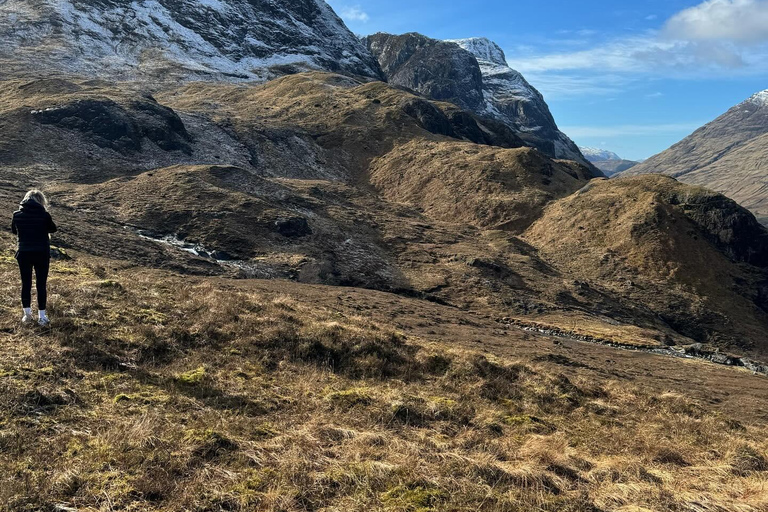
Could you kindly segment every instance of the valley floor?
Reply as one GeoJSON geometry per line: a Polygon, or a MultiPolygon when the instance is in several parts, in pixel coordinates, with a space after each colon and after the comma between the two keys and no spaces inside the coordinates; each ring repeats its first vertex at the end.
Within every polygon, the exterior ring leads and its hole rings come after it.
{"type": "Polygon", "coordinates": [[[0,503],[6,510],[378,510],[759,511],[768,509],[768,387],[764,378],[739,369],[557,339],[504,327],[495,318],[429,302],[366,290],[305,285],[281,281],[247,281],[183,276],[75,254],[72,260],[54,262],[51,283],[52,329],[20,328],[17,324],[15,261],[6,253],[0,261],[0,503]]]}

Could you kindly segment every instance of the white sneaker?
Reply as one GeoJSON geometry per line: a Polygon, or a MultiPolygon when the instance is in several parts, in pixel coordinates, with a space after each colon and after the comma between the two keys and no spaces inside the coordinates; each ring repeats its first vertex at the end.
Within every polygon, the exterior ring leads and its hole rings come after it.
{"type": "Polygon", "coordinates": [[[24,314],[21,320],[22,325],[26,325],[30,324],[33,320],[33,317],[30,315],[24,314]]]}
{"type": "Polygon", "coordinates": [[[49,326],[50,322],[49,318],[45,317],[42,317],[38,319],[38,324],[43,327],[49,326]]]}

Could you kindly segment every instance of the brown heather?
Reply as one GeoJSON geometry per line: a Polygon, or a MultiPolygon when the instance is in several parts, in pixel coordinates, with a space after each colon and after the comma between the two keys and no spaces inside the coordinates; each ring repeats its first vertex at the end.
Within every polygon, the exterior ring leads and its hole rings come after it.
{"type": "Polygon", "coordinates": [[[23,329],[16,326],[15,267],[11,256],[2,258],[2,320],[0,344],[0,504],[7,510],[76,510],[465,511],[760,511],[768,508],[768,442],[765,412],[754,405],[765,399],[765,380],[744,372],[691,361],[675,361],[681,379],[640,371],[645,362],[662,367],[669,359],[572,343],[565,356],[533,357],[552,341],[518,332],[506,332],[505,345],[519,349],[517,358],[501,345],[480,354],[464,322],[443,336],[423,336],[415,318],[430,308],[433,319],[450,308],[368,291],[281,283],[183,277],[161,271],[114,267],[113,263],[76,254],[72,261],[55,262],[51,278],[53,329],[23,329]],[[741,403],[719,404],[711,399],[738,381],[741,403]],[[611,371],[610,354],[632,365],[611,371]],[[700,376],[698,383],[685,379],[687,371],[700,376]]]}

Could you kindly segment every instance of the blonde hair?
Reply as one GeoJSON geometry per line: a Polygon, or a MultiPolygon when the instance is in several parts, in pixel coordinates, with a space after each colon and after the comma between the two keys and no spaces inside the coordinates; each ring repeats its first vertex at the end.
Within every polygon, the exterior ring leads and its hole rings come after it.
{"type": "Polygon", "coordinates": [[[34,189],[27,192],[24,198],[24,201],[31,199],[35,201],[41,205],[47,210],[49,206],[49,203],[47,198],[43,192],[37,189],[34,189]]]}

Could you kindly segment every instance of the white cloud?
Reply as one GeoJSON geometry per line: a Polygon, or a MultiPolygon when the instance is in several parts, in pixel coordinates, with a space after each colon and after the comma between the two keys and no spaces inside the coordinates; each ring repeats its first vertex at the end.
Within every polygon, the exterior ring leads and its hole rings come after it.
{"type": "Polygon", "coordinates": [[[584,96],[603,96],[620,93],[626,89],[630,82],[627,78],[617,75],[604,74],[597,76],[593,73],[574,73],[562,72],[558,73],[546,72],[525,72],[526,79],[545,95],[548,100],[584,96]]]}
{"type": "Polygon", "coordinates": [[[724,42],[671,40],[658,37],[655,33],[646,35],[609,41],[599,46],[580,51],[536,55],[519,59],[509,56],[510,65],[523,73],[574,70],[587,70],[629,73],[647,73],[669,75],[702,76],[718,70],[734,70],[743,68],[742,73],[764,72],[766,68],[761,66],[768,61],[768,48],[762,47],[743,48],[732,43],[724,42]]]}
{"type": "Polygon", "coordinates": [[[708,78],[714,76],[755,76],[768,74],[768,0],[707,0],[695,7],[684,10],[669,19],[662,30],[605,40],[599,44],[579,50],[570,49],[566,40],[554,51],[530,51],[508,52],[508,60],[511,66],[521,72],[547,96],[611,94],[619,87],[651,77],[678,78],[708,78]]]}
{"type": "Polygon", "coordinates": [[[708,0],[697,6],[686,9],[675,15],[665,24],[664,34],[671,38],[698,41],[733,41],[745,43],[759,43],[768,41],[768,0],[708,0]]]}
{"type": "Polygon", "coordinates": [[[355,21],[359,22],[366,23],[370,20],[370,16],[359,6],[348,6],[340,8],[339,15],[346,21],[355,21]]]}
{"type": "Polygon", "coordinates": [[[682,123],[647,125],[632,124],[609,126],[564,126],[560,129],[565,133],[574,138],[599,137],[618,137],[635,136],[666,135],[682,133],[691,133],[704,124],[704,122],[697,122],[695,123],[682,123]]]}

